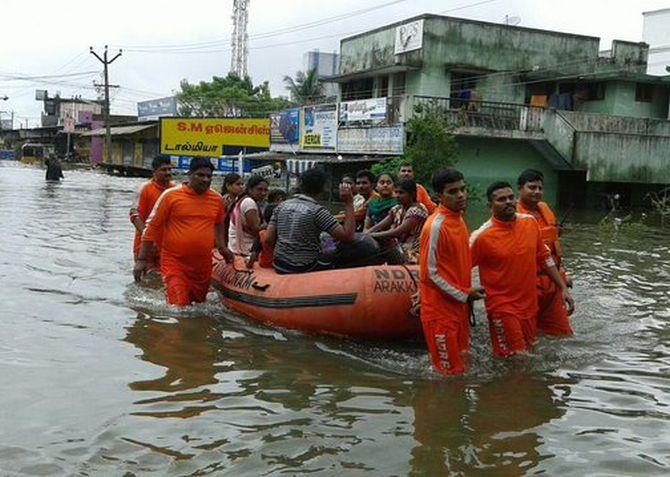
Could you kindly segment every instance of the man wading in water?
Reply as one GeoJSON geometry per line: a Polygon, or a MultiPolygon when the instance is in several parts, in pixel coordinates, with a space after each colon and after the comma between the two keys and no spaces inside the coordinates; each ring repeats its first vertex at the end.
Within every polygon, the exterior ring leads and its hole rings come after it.
{"type": "Polygon", "coordinates": [[[569,314],[574,310],[574,301],[560,275],[549,250],[544,244],[537,221],[530,215],[516,213],[517,202],[511,185],[505,182],[496,182],[487,188],[487,198],[493,217],[472,234],[470,241],[472,265],[479,267],[481,282],[486,292],[485,302],[494,354],[500,358],[531,350],[536,338],[536,324],[538,309],[536,285],[538,270],[543,270],[560,290],[561,298],[567,305],[569,314]]]}
{"type": "Polygon", "coordinates": [[[215,244],[224,244],[224,203],[221,195],[211,189],[213,166],[207,158],[192,158],[187,182],[167,190],[160,196],[146,223],[142,238],[142,243],[134,269],[135,280],[139,282],[146,271],[156,244],[161,244],[160,270],[165,284],[169,304],[183,307],[191,304],[205,301],[211,278],[212,266],[212,249],[215,244]]]}

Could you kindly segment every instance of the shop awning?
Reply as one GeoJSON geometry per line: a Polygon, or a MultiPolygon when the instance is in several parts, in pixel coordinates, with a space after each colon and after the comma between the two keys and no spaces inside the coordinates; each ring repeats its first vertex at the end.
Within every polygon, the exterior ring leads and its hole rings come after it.
{"type": "MultiPolygon", "coordinates": [[[[112,136],[125,135],[133,134],[147,129],[157,127],[156,123],[147,125],[145,123],[144,125],[122,126],[111,127],[110,130],[112,136]]],[[[106,128],[101,128],[82,133],[81,136],[105,136],[106,132],[106,128]]]]}

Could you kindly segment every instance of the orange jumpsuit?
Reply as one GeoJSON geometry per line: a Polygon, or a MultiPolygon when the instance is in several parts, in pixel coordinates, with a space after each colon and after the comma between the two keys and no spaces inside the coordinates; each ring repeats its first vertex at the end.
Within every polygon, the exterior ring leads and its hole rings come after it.
{"type": "Polygon", "coordinates": [[[434,203],[427,191],[422,185],[417,183],[417,201],[421,203],[425,206],[427,210],[429,215],[433,213],[437,208],[437,204],[434,203]]]}
{"type": "Polygon", "coordinates": [[[462,354],[469,350],[469,307],[468,298],[471,288],[471,261],[468,243],[468,231],[461,214],[440,205],[435,213],[426,220],[420,236],[420,255],[419,260],[420,274],[421,318],[426,342],[436,371],[446,375],[460,374],[466,370],[462,354]]]}
{"type": "MultiPolygon", "coordinates": [[[[152,179],[140,185],[134,196],[133,203],[130,210],[130,220],[134,225],[134,220],[138,218],[145,222],[149,216],[155,204],[159,197],[167,188],[174,187],[174,183],[170,182],[166,187],[162,186],[152,179]]],[[[133,248],[133,255],[136,260],[141,244],[141,238],[142,234],[135,229],[135,234],[133,248]]],[[[154,257],[155,261],[148,265],[150,268],[159,269],[158,263],[159,255],[157,252],[154,257]]]]}
{"type": "MultiPolygon", "coordinates": [[[[539,312],[537,322],[537,329],[544,334],[552,336],[569,336],[573,335],[563,297],[556,285],[546,274],[538,274],[537,286],[539,312]]],[[[560,269],[562,250],[558,238],[558,229],[556,217],[550,207],[544,202],[539,202],[537,211],[529,211],[519,202],[517,209],[520,213],[532,215],[538,222],[544,242],[551,252],[554,261],[564,279],[564,272],[560,269]]]]}
{"type": "Polygon", "coordinates": [[[166,286],[168,302],[173,305],[186,306],[194,302],[204,302],[210,284],[212,265],[212,249],[215,244],[215,225],[222,223],[224,215],[224,204],[220,195],[209,188],[203,195],[197,193],[185,183],[166,191],[161,195],[147,221],[142,238],[143,242],[161,243],[161,258],[160,269],[166,286]]]}
{"type": "Polygon", "coordinates": [[[550,252],[543,242],[537,221],[530,215],[517,213],[515,220],[508,222],[501,221],[493,217],[472,234],[470,241],[473,267],[478,265],[481,283],[486,292],[486,306],[493,349],[495,356],[503,357],[531,349],[536,337],[536,322],[538,311],[536,284],[538,269],[544,269],[554,265],[550,252]]]}

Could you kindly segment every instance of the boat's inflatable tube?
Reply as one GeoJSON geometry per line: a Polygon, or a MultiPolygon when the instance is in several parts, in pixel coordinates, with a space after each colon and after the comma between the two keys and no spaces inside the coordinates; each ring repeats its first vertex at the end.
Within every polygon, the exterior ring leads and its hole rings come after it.
{"type": "Polygon", "coordinates": [[[410,313],[411,297],[417,290],[418,266],[393,266],[385,265],[288,275],[279,275],[274,270],[257,267],[249,271],[239,257],[234,264],[226,264],[215,251],[212,283],[219,292],[225,305],[234,310],[262,323],[311,333],[370,340],[395,340],[418,337],[421,332],[420,320],[410,313]]]}

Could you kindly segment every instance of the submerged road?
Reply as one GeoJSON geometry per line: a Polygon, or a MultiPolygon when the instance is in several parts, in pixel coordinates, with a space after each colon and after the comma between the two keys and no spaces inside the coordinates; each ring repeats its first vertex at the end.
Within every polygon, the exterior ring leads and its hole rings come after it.
{"type": "Polygon", "coordinates": [[[254,325],[224,309],[213,292],[207,304],[180,312],[166,307],[159,286],[139,287],[132,283],[132,227],[128,219],[128,207],[139,180],[69,170],[63,183],[45,184],[43,170],[0,162],[0,475],[300,475],[337,476],[444,475],[670,475],[670,230],[628,223],[618,231],[586,223],[576,224],[564,241],[566,264],[575,279],[576,315],[572,318],[577,337],[569,340],[541,340],[535,355],[506,362],[493,361],[481,310],[473,336],[472,370],[465,378],[446,380],[432,374],[427,354],[420,344],[372,345],[320,338],[254,325]]]}

